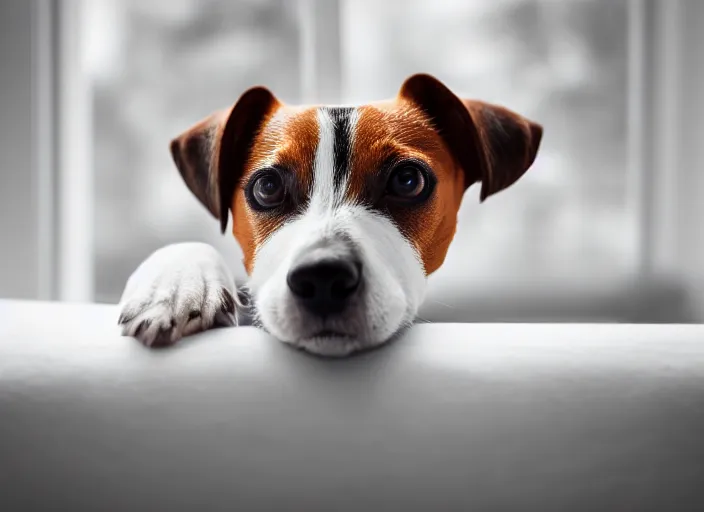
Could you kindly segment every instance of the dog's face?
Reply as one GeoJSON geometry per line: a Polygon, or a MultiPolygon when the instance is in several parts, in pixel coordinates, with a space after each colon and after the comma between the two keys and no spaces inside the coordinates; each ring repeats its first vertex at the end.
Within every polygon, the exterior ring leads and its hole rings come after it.
{"type": "Polygon", "coordinates": [[[261,86],[245,92],[232,108],[212,115],[174,140],[170,148],[177,166],[190,189],[220,222],[224,233],[231,210],[233,218],[233,233],[242,248],[251,296],[261,325],[279,339],[320,355],[342,355],[381,344],[413,321],[424,295],[426,278],[441,266],[455,232],[457,215],[464,192],[472,183],[481,182],[481,200],[515,183],[533,163],[542,137],[542,127],[506,109],[477,101],[459,99],[434,77],[421,74],[407,78],[395,99],[356,107],[286,106],[261,86]]]}

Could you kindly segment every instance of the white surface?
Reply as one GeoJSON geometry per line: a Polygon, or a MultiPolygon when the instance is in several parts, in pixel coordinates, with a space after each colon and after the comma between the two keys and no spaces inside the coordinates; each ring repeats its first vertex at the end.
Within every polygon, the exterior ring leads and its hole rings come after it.
{"type": "Polygon", "coordinates": [[[195,336],[172,349],[151,351],[118,334],[116,307],[0,302],[0,510],[42,510],[42,505],[73,510],[436,510],[600,510],[701,510],[704,493],[704,326],[682,326],[470,324],[418,325],[391,346],[347,360],[323,360],[295,351],[253,328],[222,329],[195,336]]]}

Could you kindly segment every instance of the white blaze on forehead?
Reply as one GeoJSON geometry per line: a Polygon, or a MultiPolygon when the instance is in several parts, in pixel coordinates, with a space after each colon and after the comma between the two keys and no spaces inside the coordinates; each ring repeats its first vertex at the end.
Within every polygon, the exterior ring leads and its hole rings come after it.
{"type": "Polygon", "coordinates": [[[310,207],[316,209],[320,207],[331,206],[334,201],[334,172],[335,160],[334,156],[335,138],[335,124],[325,109],[320,108],[317,112],[318,126],[318,145],[316,152],[313,174],[313,188],[310,199],[310,207]]]}
{"type": "Polygon", "coordinates": [[[337,207],[342,203],[347,188],[350,156],[353,150],[355,130],[359,114],[357,108],[339,107],[322,107],[317,110],[318,132],[319,140],[316,152],[313,176],[313,188],[310,195],[310,210],[315,211],[337,207]]]}

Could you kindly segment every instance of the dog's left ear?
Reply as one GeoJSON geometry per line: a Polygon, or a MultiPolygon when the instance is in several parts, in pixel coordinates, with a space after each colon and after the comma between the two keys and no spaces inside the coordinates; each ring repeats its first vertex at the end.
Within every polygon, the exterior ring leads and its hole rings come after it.
{"type": "Polygon", "coordinates": [[[480,201],[514,184],[533,164],[541,141],[543,130],[541,126],[506,108],[474,100],[461,100],[437,79],[427,74],[417,74],[406,79],[399,92],[399,97],[411,102],[428,116],[465,173],[465,189],[477,181],[482,181],[480,201]]]}
{"type": "Polygon", "coordinates": [[[170,148],[172,157],[176,166],[189,189],[220,223],[222,233],[226,231],[230,206],[237,182],[241,176],[253,139],[264,121],[280,103],[269,90],[263,87],[257,86],[246,91],[231,108],[214,113],[192,127],[171,141],[170,148]]]}

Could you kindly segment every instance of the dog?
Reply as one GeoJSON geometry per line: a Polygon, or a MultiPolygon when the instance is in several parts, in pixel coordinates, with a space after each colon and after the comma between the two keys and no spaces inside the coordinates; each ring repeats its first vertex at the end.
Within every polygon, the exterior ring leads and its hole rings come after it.
{"type": "Polygon", "coordinates": [[[172,140],[170,147],[175,166],[192,193],[219,222],[224,235],[232,213],[232,233],[242,249],[247,284],[237,287],[223,257],[209,244],[183,243],[163,247],[147,258],[128,279],[119,307],[123,335],[135,337],[148,346],[169,345],[188,335],[214,327],[253,323],[287,344],[320,356],[340,357],[382,345],[413,324],[424,297],[427,277],[441,267],[456,230],[457,216],[464,193],[472,184],[481,183],[480,202],[512,185],[533,165],[543,136],[542,126],[504,107],[472,99],[460,99],[438,79],[425,73],[407,77],[394,99],[357,106],[287,106],[265,87],[257,86],[245,91],[231,108],[214,113],[172,140]]]}

